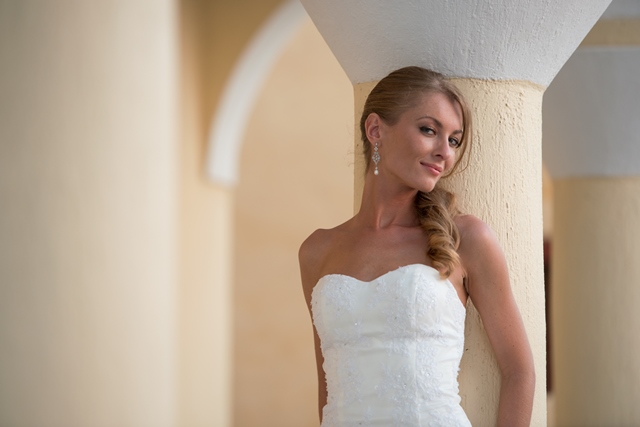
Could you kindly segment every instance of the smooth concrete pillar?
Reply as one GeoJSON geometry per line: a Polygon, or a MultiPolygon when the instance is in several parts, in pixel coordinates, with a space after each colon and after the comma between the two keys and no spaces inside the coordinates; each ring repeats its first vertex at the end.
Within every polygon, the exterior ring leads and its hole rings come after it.
{"type": "MultiPolygon", "coordinates": [[[[467,171],[449,181],[451,188],[459,194],[465,211],[477,215],[494,229],[506,253],[513,287],[533,349],[537,378],[532,426],[546,426],[545,333],[542,233],[541,99],[545,88],[606,7],[610,1],[546,3],[544,8],[534,1],[519,1],[506,8],[483,2],[471,8],[462,3],[406,2],[401,6],[378,0],[364,9],[361,2],[330,0],[302,0],[304,6],[354,84],[356,124],[366,96],[376,82],[392,70],[409,65],[419,65],[452,76],[470,101],[473,110],[476,142],[467,171]],[[581,13],[575,12],[579,4],[581,13]]],[[[469,304],[465,351],[460,378],[462,403],[474,426],[494,426],[496,422],[500,381],[498,369],[475,309],[469,304]]],[[[355,207],[359,206],[363,169],[359,130],[355,129],[355,207]]]]}
{"type": "Polygon", "coordinates": [[[614,2],[549,87],[544,100],[544,157],[554,181],[554,227],[552,243],[552,356],[557,426],[640,426],[640,313],[637,308],[640,303],[640,124],[640,83],[637,76],[640,65],[640,5],[633,10],[634,2],[614,2]]]}
{"type": "Polygon", "coordinates": [[[0,274],[0,426],[175,426],[176,402],[176,195],[176,11],[173,1],[114,0],[106,2],[0,1],[0,274]]]}

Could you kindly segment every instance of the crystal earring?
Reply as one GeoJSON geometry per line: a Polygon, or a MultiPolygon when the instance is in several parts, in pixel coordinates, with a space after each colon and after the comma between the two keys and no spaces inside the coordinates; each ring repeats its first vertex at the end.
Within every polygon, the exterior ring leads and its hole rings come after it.
{"type": "Polygon", "coordinates": [[[372,159],[375,165],[374,174],[375,175],[379,175],[378,164],[380,160],[380,155],[378,151],[378,147],[379,143],[377,141],[374,146],[374,152],[372,156],[372,159]]]}

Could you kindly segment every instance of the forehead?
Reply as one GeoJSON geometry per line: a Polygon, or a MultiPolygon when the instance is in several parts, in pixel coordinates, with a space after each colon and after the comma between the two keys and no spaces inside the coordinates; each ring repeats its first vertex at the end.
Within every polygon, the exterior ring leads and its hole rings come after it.
{"type": "Polygon", "coordinates": [[[462,119],[462,109],[458,103],[445,94],[437,92],[427,92],[429,93],[419,94],[413,107],[406,111],[404,117],[413,120],[417,120],[424,116],[432,117],[441,122],[443,126],[458,129],[462,129],[463,124],[462,119]]]}

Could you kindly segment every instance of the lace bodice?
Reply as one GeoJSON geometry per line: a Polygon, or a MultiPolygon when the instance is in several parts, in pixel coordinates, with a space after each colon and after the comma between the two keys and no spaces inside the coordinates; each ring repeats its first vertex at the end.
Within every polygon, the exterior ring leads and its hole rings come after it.
{"type": "Polygon", "coordinates": [[[312,309],[313,321],[320,338],[327,384],[328,401],[323,410],[323,427],[371,426],[442,427],[471,427],[470,423],[459,403],[457,376],[464,343],[464,324],[466,311],[451,283],[440,278],[438,271],[424,264],[411,264],[389,272],[369,282],[361,281],[349,276],[334,274],[323,276],[314,288],[312,294],[312,309]]]}

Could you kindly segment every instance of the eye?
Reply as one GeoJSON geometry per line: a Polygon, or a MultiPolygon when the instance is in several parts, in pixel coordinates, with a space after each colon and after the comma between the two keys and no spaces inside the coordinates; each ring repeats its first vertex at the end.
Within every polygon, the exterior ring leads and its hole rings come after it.
{"type": "Polygon", "coordinates": [[[420,129],[420,131],[428,134],[433,135],[435,134],[435,130],[432,128],[425,126],[421,126],[420,129]]]}
{"type": "Polygon", "coordinates": [[[453,138],[449,138],[449,144],[453,147],[457,149],[458,147],[459,149],[462,144],[462,142],[461,141],[457,139],[452,137],[453,138]]]}

